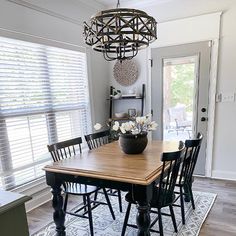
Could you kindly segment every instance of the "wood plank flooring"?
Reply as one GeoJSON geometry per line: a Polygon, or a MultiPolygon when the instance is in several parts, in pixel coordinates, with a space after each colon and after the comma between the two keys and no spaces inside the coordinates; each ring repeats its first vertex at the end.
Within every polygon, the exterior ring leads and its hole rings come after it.
{"type": "MultiPolygon", "coordinates": [[[[216,193],[217,197],[215,202],[204,224],[201,229],[200,236],[236,236],[236,181],[215,180],[206,178],[202,178],[196,177],[193,186],[193,190],[199,191],[216,193]]],[[[52,210],[51,203],[47,203],[33,210],[27,214],[28,221],[30,233],[31,234],[37,231],[41,228],[48,223],[52,221],[52,210]]],[[[72,206],[79,202],[77,197],[76,201],[70,200],[69,204],[72,206]]]]}

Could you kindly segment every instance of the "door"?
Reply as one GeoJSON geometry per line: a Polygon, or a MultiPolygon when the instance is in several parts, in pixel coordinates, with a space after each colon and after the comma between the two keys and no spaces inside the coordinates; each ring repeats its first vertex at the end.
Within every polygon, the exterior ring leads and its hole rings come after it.
{"type": "Polygon", "coordinates": [[[200,175],[205,175],[206,152],[207,134],[208,93],[209,91],[210,66],[211,42],[205,41],[206,42],[201,42],[182,45],[158,48],[152,49],[151,54],[153,62],[151,72],[152,72],[151,91],[151,103],[153,115],[153,120],[157,121],[159,125],[158,129],[153,134],[153,139],[170,140],[180,140],[184,141],[185,139],[194,138],[198,132],[202,133],[204,137],[195,170],[195,174],[200,175]]]}

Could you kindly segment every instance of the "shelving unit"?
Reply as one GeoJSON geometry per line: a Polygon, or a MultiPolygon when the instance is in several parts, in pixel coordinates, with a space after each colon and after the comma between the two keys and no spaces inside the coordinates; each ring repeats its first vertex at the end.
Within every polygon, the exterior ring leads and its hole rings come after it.
{"type": "Polygon", "coordinates": [[[132,96],[119,97],[121,98],[115,99],[111,97],[111,96],[113,93],[113,88],[111,85],[110,89],[110,98],[108,99],[109,101],[109,117],[110,121],[115,120],[119,121],[123,120],[127,120],[131,119],[129,117],[119,118],[113,116],[114,112],[113,110],[114,108],[114,104],[112,104],[116,101],[127,100],[140,100],[141,102],[141,107],[140,112],[141,110],[141,116],[143,116],[144,108],[145,89],[145,84],[143,84],[142,87],[142,92],[140,96],[135,96],[135,97],[131,95],[132,96]]]}

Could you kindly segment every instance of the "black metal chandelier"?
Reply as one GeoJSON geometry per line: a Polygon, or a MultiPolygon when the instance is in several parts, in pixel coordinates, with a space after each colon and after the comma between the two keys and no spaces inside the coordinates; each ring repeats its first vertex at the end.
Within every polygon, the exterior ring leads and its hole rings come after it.
{"type": "Polygon", "coordinates": [[[150,16],[143,11],[135,9],[119,8],[120,4],[118,0],[116,9],[111,9],[102,11],[93,16],[90,21],[90,26],[84,21],[84,30],[83,34],[85,39],[85,43],[90,46],[95,50],[103,53],[105,59],[109,61],[115,60],[117,59],[121,61],[127,59],[131,59],[136,56],[139,50],[146,47],[157,38],[157,23],[154,18],[150,16]]]}

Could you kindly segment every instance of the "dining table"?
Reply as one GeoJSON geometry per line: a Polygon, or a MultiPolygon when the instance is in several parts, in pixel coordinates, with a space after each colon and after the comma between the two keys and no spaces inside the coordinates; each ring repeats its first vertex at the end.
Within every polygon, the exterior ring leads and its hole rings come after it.
{"type": "Polygon", "coordinates": [[[54,210],[53,217],[56,228],[56,236],[62,236],[66,235],[65,224],[65,213],[63,209],[62,183],[66,181],[108,188],[118,189],[122,191],[130,191],[134,200],[137,204],[137,214],[136,221],[138,229],[137,234],[139,236],[146,236],[150,235],[150,202],[152,197],[153,189],[158,181],[163,167],[161,159],[163,152],[171,152],[179,150],[179,141],[153,141],[149,140],[147,147],[141,154],[125,154],[119,146],[118,140],[92,150],[86,150],[81,153],[69,158],[48,164],[43,168],[46,172],[46,183],[51,187],[51,191],[53,196],[52,201],[52,206],[54,210]]]}

